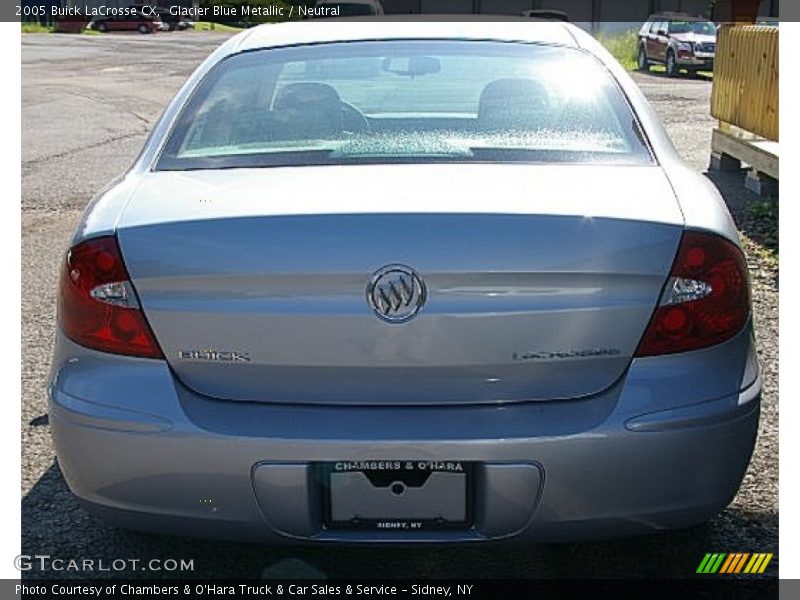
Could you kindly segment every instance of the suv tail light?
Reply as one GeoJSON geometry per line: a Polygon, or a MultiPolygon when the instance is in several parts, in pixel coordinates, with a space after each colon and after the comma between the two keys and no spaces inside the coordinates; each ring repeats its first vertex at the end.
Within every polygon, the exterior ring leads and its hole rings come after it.
{"type": "Polygon", "coordinates": [[[58,321],[65,334],[77,343],[92,349],[124,355],[152,358],[163,358],[163,354],[144,317],[121,256],[115,236],[90,239],[71,248],[66,256],[60,278],[58,306],[58,321]]]}
{"type": "Polygon", "coordinates": [[[701,349],[730,339],[742,329],[750,315],[750,298],[748,272],[745,258],[741,250],[734,244],[717,235],[695,232],[685,232],[669,277],[658,306],[637,349],[636,357],[660,355],[701,349]]]}

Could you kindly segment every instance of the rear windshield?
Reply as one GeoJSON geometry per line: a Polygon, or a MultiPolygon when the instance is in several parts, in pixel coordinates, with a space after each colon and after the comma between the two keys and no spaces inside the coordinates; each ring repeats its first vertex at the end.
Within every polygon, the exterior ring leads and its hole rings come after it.
{"type": "Polygon", "coordinates": [[[474,41],[392,41],[335,43],[260,50],[238,54],[222,61],[203,80],[182,112],[159,160],[158,169],[171,170],[360,163],[419,162],[596,162],[649,163],[651,158],[630,108],[611,75],[596,59],[578,50],[544,45],[474,41]]]}

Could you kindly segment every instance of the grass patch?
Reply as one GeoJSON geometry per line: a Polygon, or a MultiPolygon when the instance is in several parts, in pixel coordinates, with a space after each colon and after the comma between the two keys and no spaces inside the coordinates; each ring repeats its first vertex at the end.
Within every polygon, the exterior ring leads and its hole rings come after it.
{"type": "Polygon", "coordinates": [[[202,21],[194,23],[194,30],[199,31],[207,31],[230,32],[237,32],[243,30],[240,28],[234,27],[218,23],[202,21]]]}
{"type": "Polygon", "coordinates": [[[39,23],[28,22],[30,23],[21,23],[21,29],[22,33],[51,33],[55,30],[53,26],[48,26],[42,25],[39,23]]]}
{"type": "MultiPolygon", "coordinates": [[[[55,29],[55,26],[46,26],[36,23],[22,23],[22,33],[54,33],[55,29]]],[[[101,35],[101,32],[89,29],[83,29],[78,33],[85,35],[101,35]]]]}
{"type": "Polygon", "coordinates": [[[596,39],[613,55],[615,59],[627,69],[632,70],[636,69],[637,65],[638,31],[632,30],[627,32],[613,35],[599,34],[596,39]]]}

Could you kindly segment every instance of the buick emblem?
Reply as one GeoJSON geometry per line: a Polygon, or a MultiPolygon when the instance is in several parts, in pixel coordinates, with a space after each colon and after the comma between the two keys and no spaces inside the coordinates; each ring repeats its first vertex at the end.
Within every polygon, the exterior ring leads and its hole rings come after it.
{"type": "Polygon", "coordinates": [[[427,294],[425,285],[420,276],[412,269],[403,265],[390,265],[380,269],[373,275],[367,288],[367,299],[374,312],[380,319],[392,323],[402,323],[414,318],[425,303],[427,294]]]}

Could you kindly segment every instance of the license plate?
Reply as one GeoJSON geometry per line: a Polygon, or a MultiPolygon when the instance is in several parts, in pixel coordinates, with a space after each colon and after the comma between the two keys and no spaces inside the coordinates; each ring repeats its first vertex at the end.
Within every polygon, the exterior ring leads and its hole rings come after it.
{"type": "Polygon", "coordinates": [[[472,501],[473,463],[458,461],[415,461],[370,460],[366,461],[345,461],[319,464],[324,493],[325,525],[332,529],[361,529],[387,531],[419,531],[437,529],[466,529],[472,526],[472,501]]]}

